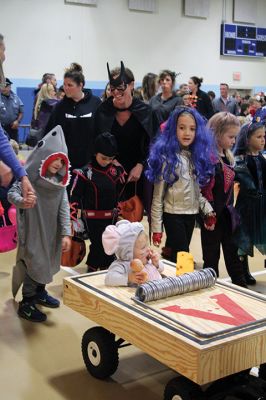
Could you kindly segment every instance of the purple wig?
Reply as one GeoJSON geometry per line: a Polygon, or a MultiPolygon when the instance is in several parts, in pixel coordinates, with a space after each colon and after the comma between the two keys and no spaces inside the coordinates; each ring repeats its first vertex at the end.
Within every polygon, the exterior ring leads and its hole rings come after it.
{"type": "Polygon", "coordinates": [[[177,168],[181,162],[180,156],[181,148],[176,135],[178,118],[184,113],[189,114],[193,117],[196,123],[196,132],[194,142],[188,147],[191,154],[194,167],[194,172],[201,187],[206,185],[211,177],[214,173],[214,165],[217,160],[217,152],[213,137],[207,127],[205,118],[201,116],[198,111],[191,107],[179,106],[170,115],[163,132],[157,136],[156,141],[151,145],[148,161],[148,167],[145,173],[148,179],[152,182],[157,182],[162,179],[171,185],[179,179],[177,172],[177,168]]]}

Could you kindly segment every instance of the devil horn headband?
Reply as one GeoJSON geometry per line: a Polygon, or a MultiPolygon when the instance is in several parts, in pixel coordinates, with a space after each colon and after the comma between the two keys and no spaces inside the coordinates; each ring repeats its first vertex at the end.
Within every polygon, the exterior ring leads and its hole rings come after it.
{"type": "Polygon", "coordinates": [[[125,67],[123,61],[121,61],[120,64],[120,72],[119,76],[114,79],[111,74],[108,62],[107,61],[107,66],[109,81],[110,85],[116,87],[124,83],[130,83],[128,78],[125,73],[125,67]]]}

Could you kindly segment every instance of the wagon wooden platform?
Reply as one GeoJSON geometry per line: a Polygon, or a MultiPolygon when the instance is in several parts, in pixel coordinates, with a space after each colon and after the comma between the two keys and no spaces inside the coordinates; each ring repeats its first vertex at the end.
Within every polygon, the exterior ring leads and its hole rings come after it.
{"type": "MultiPolygon", "coordinates": [[[[92,328],[84,334],[82,347],[84,360],[89,371],[95,376],[102,378],[101,363],[106,363],[103,374],[107,376],[115,372],[118,365],[118,349],[125,341],[135,346],[196,384],[201,385],[205,384],[266,362],[266,297],[246,289],[218,281],[213,287],[196,291],[151,302],[147,304],[141,304],[134,300],[135,289],[127,287],[107,287],[104,283],[106,271],[101,271],[91,274],[81,275],[64,279],[64,304],[98,324],[99,328],[92,328]],[[98,351],[106,352],[108,354],[98,354],[98,351]]],[[[175,276],[175,267],[166,264],[165,275],[175,276]]]]}

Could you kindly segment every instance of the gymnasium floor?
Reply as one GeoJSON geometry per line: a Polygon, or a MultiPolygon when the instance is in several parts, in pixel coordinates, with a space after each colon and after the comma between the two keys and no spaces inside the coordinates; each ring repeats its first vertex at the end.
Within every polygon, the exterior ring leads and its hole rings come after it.
{"type": "MultiPolygon", "coordinates": [[[[32,323],[18,318],[16,313],[17,307],[17,302],[21,297],[20,291],[15,302],[12,298],[10,286],[12,269],[15,259],[15,251],[0,255],[0,383],[1,399],[10,400],[83,400],[88,399],[113,400],[132,400],[138,398],[149,400],[162,400],[164,387],[176,374],[152,358],[132,346],[121,349],[119,353],[120,361],[117,372],[108,381],[100,381],[93,378],[86,371],[81,354],[81,338],[84,332],[95,324],[62,304],[59,309],[46,309],[48,318],[46,323],[40,324],[32,323]]],[[[266,269],[264,269],[264,258],[256,252],[256,256],[251,262],[251,270],[260,274],[256,276],[258,282],[255,289],[262,293],[266,294],[266,269]]],[[[54,282],[49,287],[50,293],[62,300],[62,279],[70,274],[62,270],[55,276],[54,282]]],[[[200,267],[202,261],[199,241],[199,230],[195,229],[191,247],[191,251],[200,267]]],[[[221,278],[227,277],[222,259],[221,260],[221,278]]],[[[85,268],[82,264],[75,269],[80,273],[85,273],[85,268]]]]}

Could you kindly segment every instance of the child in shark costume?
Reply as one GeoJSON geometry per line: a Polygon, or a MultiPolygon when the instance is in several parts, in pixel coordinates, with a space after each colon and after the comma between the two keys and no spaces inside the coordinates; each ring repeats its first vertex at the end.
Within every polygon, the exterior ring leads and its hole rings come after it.
{"type": "Polygon", "coordinates": [[[53,276],[60,268],[61,251],[68,251],[71,245],[71,233],[70,214],[66,187],[69,181],[69,161],[67,155],[67,149],[62,128],[58,125],[42,139],[33,150],[26,162],[25,168],[36,193],[37,202],[34,208],[28,210],[23,201],[20,182],[16,182],[9,191],[8,196],[9,201],[17,207],[18,239],[17,261],[13,271],[13,292],[14,298],[23,281],[22,295],[24,299],[19,303],[18,316],[34,322],[42,322],[46,320],[46,314],[42,313],[35,305],[39,304],[54,308],[59,307],[60,302],[48,294],[44,286],[53,280],[53,276]]]}

